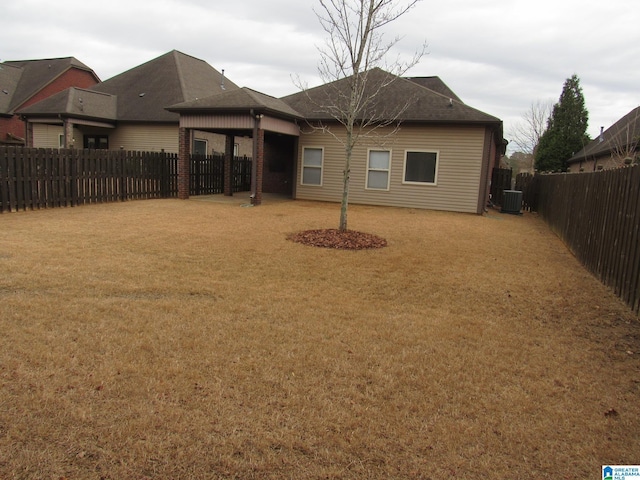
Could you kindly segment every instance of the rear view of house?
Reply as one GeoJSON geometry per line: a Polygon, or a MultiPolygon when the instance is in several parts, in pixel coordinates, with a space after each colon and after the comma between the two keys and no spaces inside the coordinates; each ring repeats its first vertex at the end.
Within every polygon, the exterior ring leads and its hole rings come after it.
{"type": "MultiPolygon", "coordinates": [[[[127,150],[179,153],[179,197],[189,197],[190,159],[193,155],[223,153],[225,158],[225,192],[229,192],[230,159],[239,154],[252,157],[252,203],[260,204],[262,192],[285,194],[297,199],[341,202],[345,158],[344,143],[345,129],[327,107],[341,96],[349,77],[278,99],[251,89],[239,87],[204,61],[174,50],[95,85],[71,87],[16,110],[27,123],[25,142],[30,147],[127,150]]],[[[353,151],[350,176],[350,203],[455,211],[481,214],[487,204],[491,172],[504,150],[501,120],[467,105],[438,77],[401,78],[377,68],[366,72],[368,85],[374,86],[371,107],[356,123],[374,127],[362,136],[353,151]]],[[[19,76],[13,71],[8,77],[15,80],[19,76]]]]}
{"type": "MultiPolygon", "coordinates": [[[[365,134],[352,153],[349,200],[354,203],[481,213],[487,204],[490,172],[504,149],[502,135],[502,122],[497,118],[477,110],[465,104],[437,77],[395,78],[380,69],[374,69],[369,74],[368,81],[375,85],[387,85],[377,91],[372,114],[388,124],[365,134]]],[[[281,99],[306,118],[307,126],[303,125],[300,137],[296,178],[296,198],[340,202],[344,164],[344,129],[322,105],[328,105],[326,99],[341,88],[334,82],[281,99]]],[[[362,118],[359,123],[366,123],[368,119],[362,118]]]]}

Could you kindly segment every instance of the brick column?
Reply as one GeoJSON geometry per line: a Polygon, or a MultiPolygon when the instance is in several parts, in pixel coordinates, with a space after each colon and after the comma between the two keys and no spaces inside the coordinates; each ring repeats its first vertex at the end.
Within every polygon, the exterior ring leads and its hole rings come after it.
{"type": "Polygon", "coordinates": [[[178,199],[189,199],[190,183],[190,129],[181,127],[179,129],[179,146],[178,169],[178,199]]]}
{"type": "Polygon", "coordinates": [[[32,148],[34,146],[33,139],[34,141],[33,134],[33,123],[30,122],[25,120],[25,139],[26,147],[28,147],[32,148]]]}
{"type": "Polygon", "coordinates": [[[234,135],[226,135],[225,140],[224,172],[224,177],[223,191],[225,196],[233,196],[232,179],[232,165],[234,150],[234,135]]]}
{"type": "Polygon", "coordinates": [[[256,176],[254,186],[255,184],[255,194],[251,201],[252,205],[257,206],[261,204],[262,200],[263,173],[264,157],[264,129],[257,129],[257,137],[253,140],[257,143],[255,148],[256,154],[253,160],[256,163],[254,171],[256,176]]]}
{"type": "Polygon", "coordinates": [[[73,124],[71,120],[65,119],[63,122],[64,144],[64,148],[68,149],[75,148],[82,148],[82,146],[75,146],[73,136],[73,124]]]}

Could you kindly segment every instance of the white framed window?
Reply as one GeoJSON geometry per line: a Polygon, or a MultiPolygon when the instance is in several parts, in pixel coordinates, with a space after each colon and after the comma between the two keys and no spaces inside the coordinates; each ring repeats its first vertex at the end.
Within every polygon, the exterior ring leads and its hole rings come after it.
{"type": "Polygon", "coordinates": [[[302,185],[322,186],[323,163],[324,151],[323,147],[304,147],[303,150],[301,182],[302,185]]]}
{"type": "Polygon", "coordinates": [[[406,150],[405,155],[403,179],[403,183],[410,184],[422,184],[437,185],[437,180],[439,151],[415,150],[406,150]]]}
{"type": "Polygon", "coordinates": [[[366,184],[366,189],[388,190],[389,186],[391,161],[391,150],[376,150],[370,149],[368,152],[367,179],[366,184]]]}

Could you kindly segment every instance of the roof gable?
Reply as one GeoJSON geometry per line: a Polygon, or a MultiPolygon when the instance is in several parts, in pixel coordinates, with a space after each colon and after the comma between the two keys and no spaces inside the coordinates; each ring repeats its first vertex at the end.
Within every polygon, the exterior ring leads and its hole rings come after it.
{"type": "Polygon", "coordinates": [[[92,87],[92,90],[116,95],[118,99],[118,120],[148,122],[178,122],[178,114],[165,110],[168,106],[209,96],[229,90],[238,89],[236,85],[204,61],[174,50],[92,87]]]}
{"type": "Polygon", "coordinates": [[[12,96],[10,105],[6,111],[10,113],[32,97],[58,77],[71,68],[75,68],[87,71],[94,75],[97,81],[98,79],[93,70],[73,57],[31,60],[7,61],[0,65],[12,67],[22,70],[19,81],[15,86],[15,91],[12,96]]]}

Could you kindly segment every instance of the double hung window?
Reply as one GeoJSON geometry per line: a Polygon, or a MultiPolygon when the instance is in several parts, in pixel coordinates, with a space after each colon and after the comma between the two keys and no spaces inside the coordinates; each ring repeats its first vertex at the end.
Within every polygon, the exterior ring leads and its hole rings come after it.
{"type": "Polygon", "coordinates": [[[323,148],[313,147],[303,147],[302,175],[301,182],[304,185],[322,186],[323,163],[323,148]]]}
{"type": "Polygon", "coordinates": [[[371,189],[388,190],[389,188],[390,171],[391,163],[391,151],[385,150],[369,150],[367,172],[367,181],[366,188],[371,189]]]}

